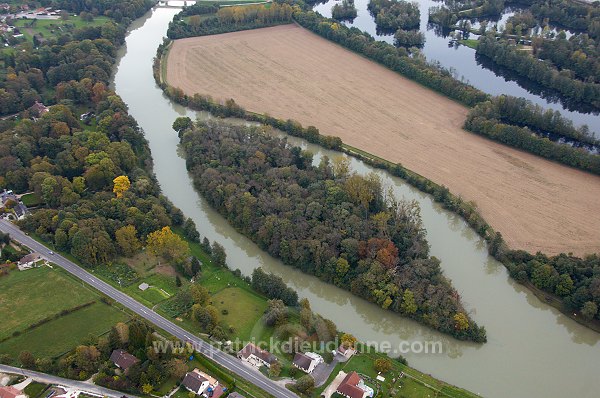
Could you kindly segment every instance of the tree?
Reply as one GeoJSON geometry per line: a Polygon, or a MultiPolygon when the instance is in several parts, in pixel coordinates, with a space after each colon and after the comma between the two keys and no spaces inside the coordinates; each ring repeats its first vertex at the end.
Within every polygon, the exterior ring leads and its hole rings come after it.
{"type": "Polygon", "coordinates": [[[113,191],[116,195],[117,198],[121,198],[125,192],[129,189],[131,184],[128,177],[123,175],[116,177],[113,181],[114,185],[113,187],[113,191]]]}
{"type": "Polygon", "coordinates": [[[388,358],[379,358],[374,361],[374,367],[376,371],[382,373],[386,373],[391,370],[392,366],[392,361],[388,358]]]}
{"type": "Polygon", "coordinates": [[[18,357],[19,361],[24,368],[33,369],[35,368],[35,358],[31,352],[27,351],[23,350],[25,351],[21,351],[18,357]]]}
{"type": "Polygon", "coordinates": [[[555,289],[555,293],[558,295],[563,297],[568,295],[572,292],[574,288],[574,284],[571,278],[568,274],[562,274],[560,277],[555,289]]]}
{"type": "Polygon", "coordinates": [[[142,390],[146,395],[150,395],[152,393],[153,389],[152,385],[148,383],[147,383],[142,386],[142,390]]]}
{"type": "Polygon", "coordinates": [[[177,287],[181,287],[182,286],[182,282],[180,277],[181,276],[177,275],[176,274],[175,281],[177,287]]]}
{"type": "Polygon", "coordinates": [[[170,360],[168,364],[168,368],[169,372],[173,378],[178,379],[182,379],[185,375],[187,371],[187,366],[185,362],[180,359],[176,358],[174,358],[170,360]]]}
{"type": "Polygon", "coordinates": [[[193,220],[191,218],[187,218],[184,223],[183,225],[183,229],[185,236],[189,239],[194,242],[199,242],[200,240],[200,235],[193,220]]]}
{"type": "Polygon", "coordinates": [[[147,248],[149,252],[157,256],[161,256],[167,260],[171,260],[177,263],[183,263],[189,255],[190,251],[188,244],[181,237],[174,233],[172,231],[167,225],[161,229],[150,233],[147,238],[147,248]]]}
{"type": "Polygon", "coordinates": [[[582,308],[581,313],[585,319],[586,319],[590,320],[594,318],[598,312],[598,307],[595,303],[591,301],[586,301],[588,302],[585,302],[582,308]]]}
{"type": "Polygon", "coordinates": [[[216,266],[225,267],[226,265],[226,253],[223,247],[217,242],[213,242],[211,250],[212,255],[212,259],[216,266]]]}
{"type": "Polygon", "coordinates": [[[129,341],[129,327],[126,323],[120,322],[114,326],[114,327],[119,339],[119,343],[123,346],[127,344],[129,341]]]}
{"type": "Polygon", "coordinates": [[[303,376],[296,381],[295,388],[300,392],[309,395],[311,394],[315,386],[315,383],[313,377],[307,374],[303,376]]]}
{"type": "Polygon", "coordinates": [[[355,345],[357,341],[357,340],[353,335],[346,333],[344,333],[341,337],[341,341],[344,346],[348,348],[353,348],[355,345]]]}
{"type": "Polygon", "coordinates": [[[193,127],[193,123],[190,117],[178,117],[173,123],[172,128],[179,134],[180,134],[185,130],[190,128],[193,127]]]}
{"type": "Polygon", "coordinates": [[[123,227],[122,227],[115,231],[115,237],[118,245],[122,254],[127,257],[131,257],[140,250],[141,244],[137,236],[137,231],[134,225],[128,225],[123,227]]]}
{"type": "Polygon", "coordinates": [[[403,297],[401,307],[402,312],[406,313],[407,314],[414,314],[417,310],[417,306],[412,292],[410,289],[406,289],[403,295],[403,297]]]}
{"type": "Polygon", "coordinates": [[[455,323],[455,328],[458,330],[463,331],[469,329],[469,321],[467,317],[464,313],[460,312],[456,314],[455,314],[453,318],[455,323]]]}
{"type": "Polygon", "coordinates": [[[210,298],[210,293],[205,287],[198,284],[194,284],[190,286],[189,291],[192,297],[194,303],[199,305],[204,306],[209,302],[210,298]]]}
{"type": "Polygon", "coordinates": [[[268,371],[269,377],[274,378],[278,377],[280,375],[282,368],[280,363],[278,362],[272,363],[268,371]]]}
{"type": "Polygon", "coordinates": [[[287,307],[285,305],[282,300],[277,299],[273,299],[268,301],[268,308],[263,318],[264,323],[269,326],[281,325],[286,322],[288,313],[287,307]]]}
{"type": "Polygon", "coordinates": [[[191,262],[191,269],[192,273],[194,276],[198,274],[201,270],[201,265],[199,259],[196,257],[192,257],[191,262]]]}

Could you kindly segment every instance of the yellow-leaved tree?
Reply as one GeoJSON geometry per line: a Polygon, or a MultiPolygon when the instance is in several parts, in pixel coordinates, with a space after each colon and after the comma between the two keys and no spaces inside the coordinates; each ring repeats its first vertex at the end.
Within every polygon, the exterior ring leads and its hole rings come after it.
{"type": "Polygon", "coordinates": [[[129,179],[126,175],[122,175],[117,177],[113,180],[114,187],[113,185],[113,191],[116,195],[117,198],[121,198],[125,192],[129,189],[131,184],[129,179]]]}
{"type": "Polygon", "coordinates": [[[161,229],[148,234],[147,241],[147,249],[151,254],[162,257],[166,260],[180,264],[184,262],[190,254],[190,250],[188,244],[178,235],[172,232],[171,227],[166,226],[161,229]]]}

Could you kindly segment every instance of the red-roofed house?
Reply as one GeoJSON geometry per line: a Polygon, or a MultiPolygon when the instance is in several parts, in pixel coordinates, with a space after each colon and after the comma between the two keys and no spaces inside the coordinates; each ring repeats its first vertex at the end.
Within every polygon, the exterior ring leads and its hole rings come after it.
{"type": "Polygon", "coordinates": [[[336,391],[343,396],[347,398],[364,398],[372,395],[372,390],[360,388],[365,385],[363,381],[357,373],[353,371],[347,374],[340,385],[338,386],[336,391]],[[369,390],[371,391],[371,395],[369,394],[369,390]]]}
{"type": "Polygon", "coordinates": [[[0,398],[27,398],[27,395],[25,394],[20,390],[12,386],[4,386],[0,387],[0,398]]]}

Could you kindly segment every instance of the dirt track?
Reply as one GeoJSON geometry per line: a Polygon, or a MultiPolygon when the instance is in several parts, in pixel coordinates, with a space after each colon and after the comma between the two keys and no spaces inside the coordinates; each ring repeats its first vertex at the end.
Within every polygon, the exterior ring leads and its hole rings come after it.
{"type": "Polygon", "coordinates": [[[167,79],[170,85],[181,88],[188,94],[199,93],[212,95],[216,99],[232,98],[248,110],[297,120],[304,125],[315,125],[324,134],[339,136],[346,143],[394,162],[400,162],[409,169],[447,186],[452,192],[477,203],[484,218],[503,234],[510,247],[547,253],[572,252],[579,255],[600,251],[600,177],[578,171],[496,143],[462,130],[466,108],[405,78],[294,25],[286,25],[270,28],[179,40],[173,44],[168,60],[167,79]]]}

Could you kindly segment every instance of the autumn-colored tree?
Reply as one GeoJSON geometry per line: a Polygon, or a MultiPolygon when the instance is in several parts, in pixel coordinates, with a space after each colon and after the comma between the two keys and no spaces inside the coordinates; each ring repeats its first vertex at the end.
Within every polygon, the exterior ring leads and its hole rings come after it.
{"type": "Polygon", "coordinates": [[[113,180],[114,187],[113,185],[113,191],[116,195],[117,198],[121,198],[125,192],[129,189],[131,184],[129,178],[126,176],[122,175],[117,177],[113,180]]]}
{"type": "Polygon", "coordinates": [[[406,313],[407,314],[414,314],[417,310],[418,308],[415,301],[413,292],[409,289],[406,289],[404,292],[401,307],[402,312],[406,313]]]}
{"type": "Polygon", "coordinates": [[[181,263],[189,256],[190,250],[188,244],[178,235],[172,232],[171,227],[166,226],[161,229],[150,233],[147,238],[147,248],[149,252],[157,256],[160,256],[169,261],[173,261],[177,263],[181,263]]]}
{"type": "Polygon", "coordinates": [[[282,368],[280,363],[278,362],[274,362],[270,367],[268,371],[269,376],[273,378],[279,376],[281,372],[282,368]]]}
{"type": "Polygon", "coordinates": [[[352,334],[344,333],[341,337],[341,341],[344,346],[348,348],[353,348],[355,345],[357,341],[356,336],[355,338],[352,334]]]}
{"type": "Polygon", "coordinates": [[[469,329],[469,321],[467,317],[464,313],[460,312],[456,314],[455,314],[453,318],[455,323],[455,328],[462,331],[469,329]]]}
{"type": "Polygon", "coordinates": [[[120,228],[115,231],[115,237],[122,254],[127,257],[133,256],[141,248],[141,244],[137,236],[137,231],[134,225],[127,225],[120,228]]]}
{"type": "Polygon", "coordinates": [[[386,373],[391,370],[392,366],[392,361],[388,358],[379,358],[374,361],[374,367],[376,371],[382,373],[386,373]]]}
{"type": "Polygon", "coordinates": [[[118,322],[114,327],[115,330],[118,336],[120,342],[123,346],[129,342],[129,326],[122,322],[118,322]]]}
{"type": "Polygon", "coordinates": [[[147,383],[142,386],[142,391],[149,396],[153,389],[152,385],[148,383],[147,383]]]}

